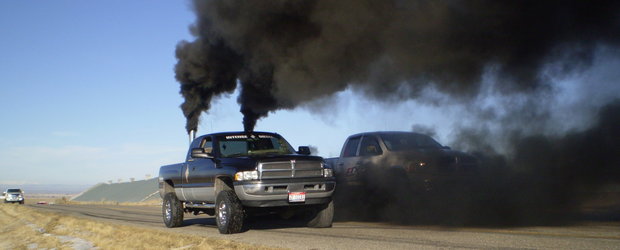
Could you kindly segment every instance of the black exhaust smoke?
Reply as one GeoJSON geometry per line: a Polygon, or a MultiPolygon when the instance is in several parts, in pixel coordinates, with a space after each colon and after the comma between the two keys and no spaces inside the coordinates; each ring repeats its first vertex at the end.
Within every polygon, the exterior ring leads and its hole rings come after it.
{"type": "Polygon", "coordinates": [[[186,125],[186,129],[188,133],[193,130],[197,130],[199,119],[201,112],[209,110],[212,98],[223,93],[231,93],[236,87],[237,76],[241,63],[238,55],[220,41],[216,41],[214,45],[208,40],[198,39],[191,43],[185,42],[179,43],[176,52],[176,57],[180,59],[175,68],[176,72],[176,78],[181,84],[181,93],[185,100],[181,107],[187,120],[186,125]]]}
{"type": "Polygon", "coordinates": [[[234,91],[238,82],[242,90],[238,99],[244,118],[244,129],[251,131],[257,120],[275,110],[293,108],[321,97],[329,96],[350,86],[378,99],[411,98],[419,97],[421,89],[431,86],[460,99],[467,99],[478,93],[482,76],[490,72],[498,76],[500,91],[537,91],[546,84],[546,78],[586,68],[590,65],[594,50],[599,46],[617,47],[620,43],[620,1],[427,1],[331,1],[325,0],[267,1],[213,0],[192,2],[198,19],[190,29],[196,39],[190,42],[182,41],[177,47],[176,79],[181,83],[181,93],[186,100],[181,106],[187,119],[187,130],[195,129],[201,113],[209,110],[211,99],[215,96],[234,91]]]}
{"type": "MultiPolygon", "coordinates": [[[[538,134],[526,135],[506,134],[514,151],[511,155],[500,154],[485,146],[474,146],[479,164],[476,172],[463,172],[453,175],[444,175],[428,183],[409,177],[401,169],[386,167],[419,160],[414,154],[396,156],[380,163],[375,162],[370,166],[360,165],[360,186],[348,186],[340,182],[335,195],[337,220],[388,221],[401,224],[438,224],[450,226],[517,226],[564,225],[595,216],[599,220],[618,220],[617,203],[614,208],[597,207],[595,215],[583,211],[583,203],[600,194],[600,189],[608,184],[620,183],[620,98],[606,105],[597,112],[593,126],[583,131],[575,131],[557,136],[538,134]]],[[[463,144],[490,144],[495,137],[491,137],[483,130],[461,130],[458,139],[463,144]]],[[[418,171],[412,177],[424,175],[418,171]]]]}
{"type": "MultiPolygon", "coordinates": [[[[476,213],[484,215],[476,217],[477,223],[500,224],[546,224],[569,223],[593,216],[584,212],[584,204],[601,193],[610,184],[620,184],[620,109],[620,98],[601,107],[595,114],[595,120],[590,128],[580,131],[573,131],[560,135],[547,135],[542,133],[524,134],[518,130],[506,130],[504,136],[509,140],[505,143],[512,147],[511,154],[500,154],[492,150],[489,146],[495,136],[490,137],[484,130],[461,130],[458,139],[462,145],[477,143],[478,145],[472,147],[480,160],[480,165],[483,175],[480,184],[487,190],[479,190],[474,194],[476,213]]],[[[617,211],[605,211],[606,207],[598,207],[599,212],[611,212],[617,215],[617,211]]],[[[601,217],[597,219],[605,220],[618,218],[601,217]]]]}

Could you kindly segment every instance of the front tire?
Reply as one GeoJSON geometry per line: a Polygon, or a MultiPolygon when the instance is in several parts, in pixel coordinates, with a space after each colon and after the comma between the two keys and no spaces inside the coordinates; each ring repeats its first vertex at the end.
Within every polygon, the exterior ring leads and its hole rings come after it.
{"type": "Polygon", "coordinates": [[[216,198],[216,221],[218,229],[221,234],[232,234],[241,232],[243,224],[244,218],[244,212],[243,207],[241,203],[235,193],[231,190],[224,190],[219,192],[216,198]]]}
{"type": "Polygon", "coordinates": [[[164,223],[168,228],[178,227],[183,224],[183,208],[181,202],[174,193],[167,193],[164,198],[162,207],[162,211],[164,223]]]}
{"type": "Polygon", "coordinates": [[[328,203],[317,207],[315,211],[313,211],[312,216],[307,224],[308,227],[315,228],[327,228],[332,227],[332,224],[334,212],[334,204],[333,200],[328,203]]]}

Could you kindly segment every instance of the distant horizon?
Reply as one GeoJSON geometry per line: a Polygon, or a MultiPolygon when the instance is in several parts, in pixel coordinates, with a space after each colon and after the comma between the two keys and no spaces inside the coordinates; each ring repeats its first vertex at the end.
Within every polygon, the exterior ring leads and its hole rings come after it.
{"type": "Polygon", "coordinates": [[[141,179],[132,181],[128,180],[120,182],[100,182],[89,184],[36,184],[32,183],[14,184],[0,183],[0,189],[3,193],[6,189],[13,188],[18,188],[25,192],[26,195],[31,194],[68,194],[73,195],[81,193],[97,185],[102,184],[114,184],[134,182],[141,181],[145,181],[157,178],[158,177],[154,177],[147,179],[141,179]]]}

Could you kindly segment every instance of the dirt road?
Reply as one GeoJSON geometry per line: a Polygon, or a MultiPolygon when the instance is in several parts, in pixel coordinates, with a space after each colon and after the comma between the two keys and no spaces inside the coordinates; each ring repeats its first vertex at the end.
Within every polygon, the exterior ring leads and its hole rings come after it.
{"type": "Polygon", "coordinates": [[[219,235],[213,218],[205,215],[194,216],[186,214],[184,227],[171,229],[165,228],[162,223],[160,207],[152,206],[75,205],[28,205],[34,208],[66,214],[111,222],[178,232],[275,247],[298,249],[415,249],[438,248],[467,248],[476,249],[499,248],[534,249],[620,249],[620,222],[591,222],[573,226],[549,227],[489,228],[473,228],[422,226],[403,226],[380,223],[352,222],[335,222],[333,228],[321,229],[306,228],[296,222],[271,218],[259,218],[249,221],[247,232],[231,235],[219,235]]]}

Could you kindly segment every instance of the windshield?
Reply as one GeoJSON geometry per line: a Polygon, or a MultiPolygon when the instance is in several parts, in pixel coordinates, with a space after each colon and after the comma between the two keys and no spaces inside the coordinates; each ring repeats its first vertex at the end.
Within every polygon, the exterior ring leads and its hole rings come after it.
{"type": "Polygon", "coordinates": [[[247,136],[247,135],[242,134],[240,135],[230,135],[218,137],[219,146],[219,150],[222,157],[236,157],[243,156],[266,155],[292,154],[295,153],[294,149],[290,146],[288,142],[281,137],[276,135],[264,134],[247,136]]]}
{"type": "Polygon", "coordinates": [[[9,189],[5,192],[10,193],[21,193],[21,190],[19,189],[9,189]]]}
{"type": "Polygon", "coordinates": [[[384,142],[388,150],[393,151],[399,151],[417,149],[432,149],[441,148],[442,146],[437,142],[430,137],[425,135],[413,133],[395,133],[393,134],[384,134],[380,135],[384,142]]]}

